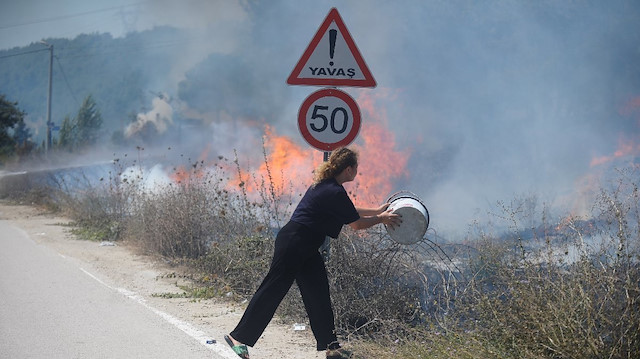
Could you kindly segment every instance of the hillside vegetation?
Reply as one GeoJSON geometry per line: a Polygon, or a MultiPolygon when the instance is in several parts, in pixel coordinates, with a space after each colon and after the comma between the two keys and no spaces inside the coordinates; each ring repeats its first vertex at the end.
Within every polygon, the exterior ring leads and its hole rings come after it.
{"type": "MultiPolygon", "coordinates": [[[[234,118],[264,118],[271,120],[278,117],[273,115],[281,110],[279,104],[285,87],[263,86],[270,78],[259,72],[258,58],[247,51],[230,54],[212,53],[199,59],[187,59],[195,62],[186,69],[180,67],[189,48],[197,45],[186,31],[170,27],[157,27],[151,30],[131,33],[121,38],[114,38],[109,34],[82,34],[72,39],[60,38],[44,39],[46,43],[53,46],[53,56],[51,120],[56,127],[53,132],[54,141],[60,137],[59,129],[66,117],[75,115],[86,97],[92,96],[104,120],[98,143],[104,145],[146,145],[179,141],[178,134],[181,128],[192,125],[206,126],[201,114],[222,111],[234,118]],[[166,134],[162,128],[150,126],[141,129],[135,137],[125,133],[127,127],[138,119],[138,115],[147,113],[154,108],[154,99],[162,99],[175,108],[189,109],[185,112],[170,114],[168,120],[174,130],[166,134]]],[[[33,136],[33,142],[39,145],[44,141],[46,129],[49,59],[49,48],[41,43],[33,43],[27,46],[0,51],[0,94],[5,95],[8,101],[17,102],[19,109],[25,113],[25,121],[33,136]]]]}

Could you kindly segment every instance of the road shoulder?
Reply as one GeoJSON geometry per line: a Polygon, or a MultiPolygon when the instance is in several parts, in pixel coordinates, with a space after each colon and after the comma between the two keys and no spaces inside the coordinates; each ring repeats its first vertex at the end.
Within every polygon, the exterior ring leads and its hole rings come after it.
{"type": "MultiPolygon", "coordinates": [[[[232,330],[242,314],[243,308],[241,304],[232,303],[222,299],[194,301],[186,298],[161,298],[157,294],[170,293],[181,293],[180,285],[189,285],[188,280],[182,277],[179,269],[145,255],[140,255],[128,243],[95,242],[76,239],[70,231],[70,220],[61,216],[44,212],[33,206],[11,204],[5,201],[0,201],[0,220],[10,221],[13,225],[22,229],[37,243],[51,248],[61,255],[68,258],[92,275],[114,288],[120,288],[129,293],[134,293],[144,299],[149,305],[193,326],[206,334],[219,343],[224,343],[223,335],[232,330]]],[[[308,326],[305,331],[293,331],[293,323],[289,325],[281,324],[275,319],[269,326],[254,349],[250,350],[253,359],[268,358],[295,359],[300,358],[323,358],[324,353],[315,351],[315,342],[308,326]]]]}

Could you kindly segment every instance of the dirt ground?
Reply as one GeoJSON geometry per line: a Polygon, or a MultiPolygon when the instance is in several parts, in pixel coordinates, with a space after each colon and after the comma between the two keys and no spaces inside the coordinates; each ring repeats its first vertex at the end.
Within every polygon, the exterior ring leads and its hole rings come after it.
{"type": "MultiPolygon", "coordinates": [[[[189,283],[179,275],[179,270],[161,261],[139,254],[130,244],[119,242],[115,243],[78,240],[70,233],[69,220],[46,213],[31,206],[15,205],[0,201],[0,220],[7,220],[27,233],[36,243],[50,247],[61,255],[75,260],[98,278],[112,287],[125,289],[143,297],[149,305],[190,324],[220,343],[224,344],[223,335],[232,330],[243,313],[243,304],[217,299],[195,301],[183,298],[165,298],[153,296],[165,293],[181,293],[179,286],[189,283]]],[[[324,352],[315,351],[315,342],[307,322],[305,330],[293,330],[294,323],[282,323],[276,318],[272,322],[254,348],[250,348],[251,359],[269,358],[273,359],[324,358],[324,352]]],[[[194,339],[194,345],[202,345],[194,339]]]]}

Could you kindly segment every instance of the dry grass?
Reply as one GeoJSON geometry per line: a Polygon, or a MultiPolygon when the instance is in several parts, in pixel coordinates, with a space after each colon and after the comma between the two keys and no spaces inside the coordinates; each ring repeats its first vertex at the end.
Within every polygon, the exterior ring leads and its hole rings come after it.
{"type": "MultiPolygon", "coordinates": [[[[479,241],[480,256],[470,263],[469,272],[473,275],[456,313],[460,326],[479,334],[491,342],[503,343],[513,357],[534,358],[635,358],[640,351],[640,233],[639,196],[637,184],[623,177],[613,191],[603,191],[594,206],[594,218],[588,221],[570,216],[561,222],[553,236],[547,235],[527,241],[515,234],[510,242],[484,235],[479,241]]],[[[514,210],[506,215],[513,220],[518,212],[514,210]]]]}
{"type": "MultiPolygon", "coordinates": [[[[510,224],[509,233],[491,234],[482,226],[466,240],[466,246],[425,241],[410,247],[393,244],[379,228],[357,233],[346,228],[338,240],[333,240],[331,256],[327,264],[337,324],[342,338],[368,358],[635,358],[640,351],[640,212],[637,170],[621,174],[619,183],[611,190],[603,190],[589,218],[568,217],[555,221],[543,210],[541,224],[528,237],[522,234],[536,222],[530,201],[516,201],[511,205],[504,205],[500,217],[510,224]]],[[[191,266],[203,286],[193,293],[215,295],[232,292],[235,298],[246,299],[254,292],[269,267],[276,230],[288,219],[292,208],[290,198],[278,198],[272,178],[257,178],[242,170],[239,162],[222,159],[224,165],[189,163],[183,179],[147,190],[141,185],[145,179],[140,176],[123,177],[125,165],[117,161],[109,176],[93,189],[71,192],[72,188],[57,187],[66,195],[57,195],[56,203],[69,212],[80,226],[111,240],[126,239],[137,243],[149,253],[191,266]],[[246,191],[246,181],[252,181],[261,193],[252,200],[246,191]],[[234,187],[228,185],[230,167],[242,181],[234,187]]],[[[295,287],[280,306],[279,315],[297,322],[304,321],[305,312],[295,287]]]]}

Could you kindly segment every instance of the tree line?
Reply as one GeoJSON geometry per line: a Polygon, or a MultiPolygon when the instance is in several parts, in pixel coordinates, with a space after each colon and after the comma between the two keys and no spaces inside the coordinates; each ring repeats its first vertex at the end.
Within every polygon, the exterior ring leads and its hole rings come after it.
{"type": "MultiPolygon", "coordinates": [[[[39,146],[33,141],[33,133],[26,125],[25,120],[26,112],[19,108],[18,102],[9,100],[4,94],[0,94],[0,165],[18,162],[30,157],[42,155],[45,147],[44,142],[39,146]]],[[[73,152],[82,151],[94,145],[98,142],[103,123],[103,118],[92,95],[88,95],[83,101],[75,116],[66,116],[61,125],[58,136],[52,140],[52,146],[51,150],[73,152]]]]}

